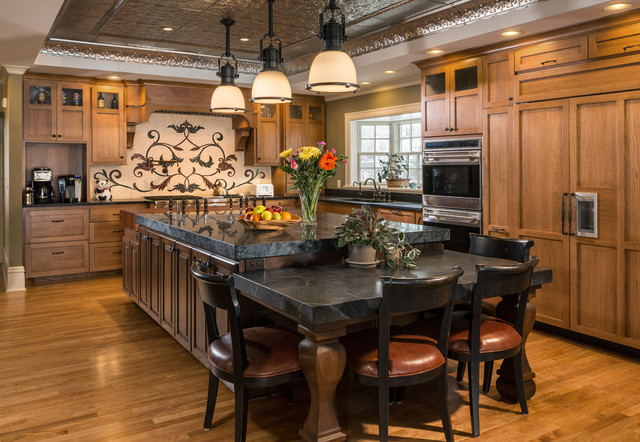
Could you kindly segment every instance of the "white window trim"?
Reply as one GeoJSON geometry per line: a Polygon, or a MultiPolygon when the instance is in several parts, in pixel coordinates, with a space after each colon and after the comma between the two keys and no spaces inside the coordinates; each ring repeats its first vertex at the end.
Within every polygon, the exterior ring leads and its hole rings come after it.
{"type": "MultiPolygon", "coordinates": [[[[409,113],[421,112],[421,104],[419,102],[410,104],[388,107],[348,113],[345,113],[345,141],[344,143],[346,155],[350,155],[352,145],[357,145],[357,133],[351,130],[351,125],[354,120],[358,120],[409,113]]],[[[346,169],[346,182],[343,187],[349,187],[357,176],[357,164],[350,160],[346,169]]],[[[409,191],[419,193],[420,189],[412,189],[409,191]]]]}

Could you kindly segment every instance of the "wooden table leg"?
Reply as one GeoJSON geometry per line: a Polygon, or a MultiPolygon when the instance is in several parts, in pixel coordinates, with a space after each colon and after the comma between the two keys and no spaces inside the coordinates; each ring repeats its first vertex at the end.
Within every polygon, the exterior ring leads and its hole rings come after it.
{"type": "MultiPolygon", "coordinates": [[[[531,368],[526,353],[526,342],[529,334],[534,326],[536,315],[536,309],[534,304],[528,302],[526,307],[523,331],[523,349],[522,353],[523,363],[523,373],[526,399],[529,399],[534,396],[536,389],[536,385],[534,381],[535,374],[531,368]]],[[[506,402],[517,403],[518,399],[515,382],[513,358],[507,358],[502,363],[496,374],[499,376],[496,382],[496,388],[499,393],[506,402]]],[[[511,296],[504,296],[496,308],[496,316],[512,323],[515,322],[517,307],[517,297],[511,296]]],[[[535,298],[535,291],[536,288],[530,288],[529,300],[535,298]]]]}
{"type": "Polygon", "coordinates": [[[343,373],[346,363],[346,351],[337,338],[346,334],[346,329],[334,330],[327,332],[317,333],[299,324],[298,329],[306,337],[299,345],[299,360],[310,390],[310,406],[307,418],[299,434],[305,441],[342,441],[346,439],[346,435],[342,432],[338,421],[335,396],[336,387],[343,373]]]}

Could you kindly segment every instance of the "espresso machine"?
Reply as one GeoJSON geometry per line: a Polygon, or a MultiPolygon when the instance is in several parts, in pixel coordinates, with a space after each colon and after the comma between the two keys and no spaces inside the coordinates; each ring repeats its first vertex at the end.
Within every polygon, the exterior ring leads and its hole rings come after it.
{"type": "Polygon", "coordinates": [[[58,181],[59,189],[59,196],[60,202],[65,203],[76,203],[81,201],[82,195],[82,179],[80,175],[69,175],[65,176],[60,176],[58,181]]]}
{"type": "Polygon", "coordinates": [[[33,179],[34,201],[36,204],[47,203],[52,203],[53,201],[54,194],[52,182],[52,172],[50,168],[35,168],[33,171],[33,179]]]}

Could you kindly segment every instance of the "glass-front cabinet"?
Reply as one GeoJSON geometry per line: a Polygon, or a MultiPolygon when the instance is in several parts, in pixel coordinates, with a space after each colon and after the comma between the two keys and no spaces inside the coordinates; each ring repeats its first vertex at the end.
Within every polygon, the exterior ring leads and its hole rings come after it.
{"type": "Polygon", "coordinates": [[[423,137],[478,134],[482,133],[482,123],[480,107],[481,61],[478,57],[453,63],[436,66],[422,70],[422,77],[424,128],[423,137]]]}
{"type": "Polygon", "coordinates": [[[90,114],[89,83],[32,79],[26,79],[24,83],[24,139],[28,142],[89,142],[90,126],[90,114]]]}

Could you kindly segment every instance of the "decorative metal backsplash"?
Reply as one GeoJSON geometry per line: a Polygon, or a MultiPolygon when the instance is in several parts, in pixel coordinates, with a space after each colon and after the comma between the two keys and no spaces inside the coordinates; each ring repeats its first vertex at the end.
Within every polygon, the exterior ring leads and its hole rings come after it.
{"type": "Polygon", "coordinates": [[[190,116],[185,120],[183,115],[165,114],[153,114],[148,123],[140,124],[136,129],[133,148],[128,155],[128,164],[120,167],[92,167],[92,195],[98,181],[105,181],[114,199],[136,198],[142,195],[185,194],[197,196],[212,195],[212,189],[218,185],[233,193],[247,193],[249,184],[260,182],[270,182],[270,168],[245,168],[243,162],[244,152],[234,152],[235,141],[230,118],[190,116]]]}

